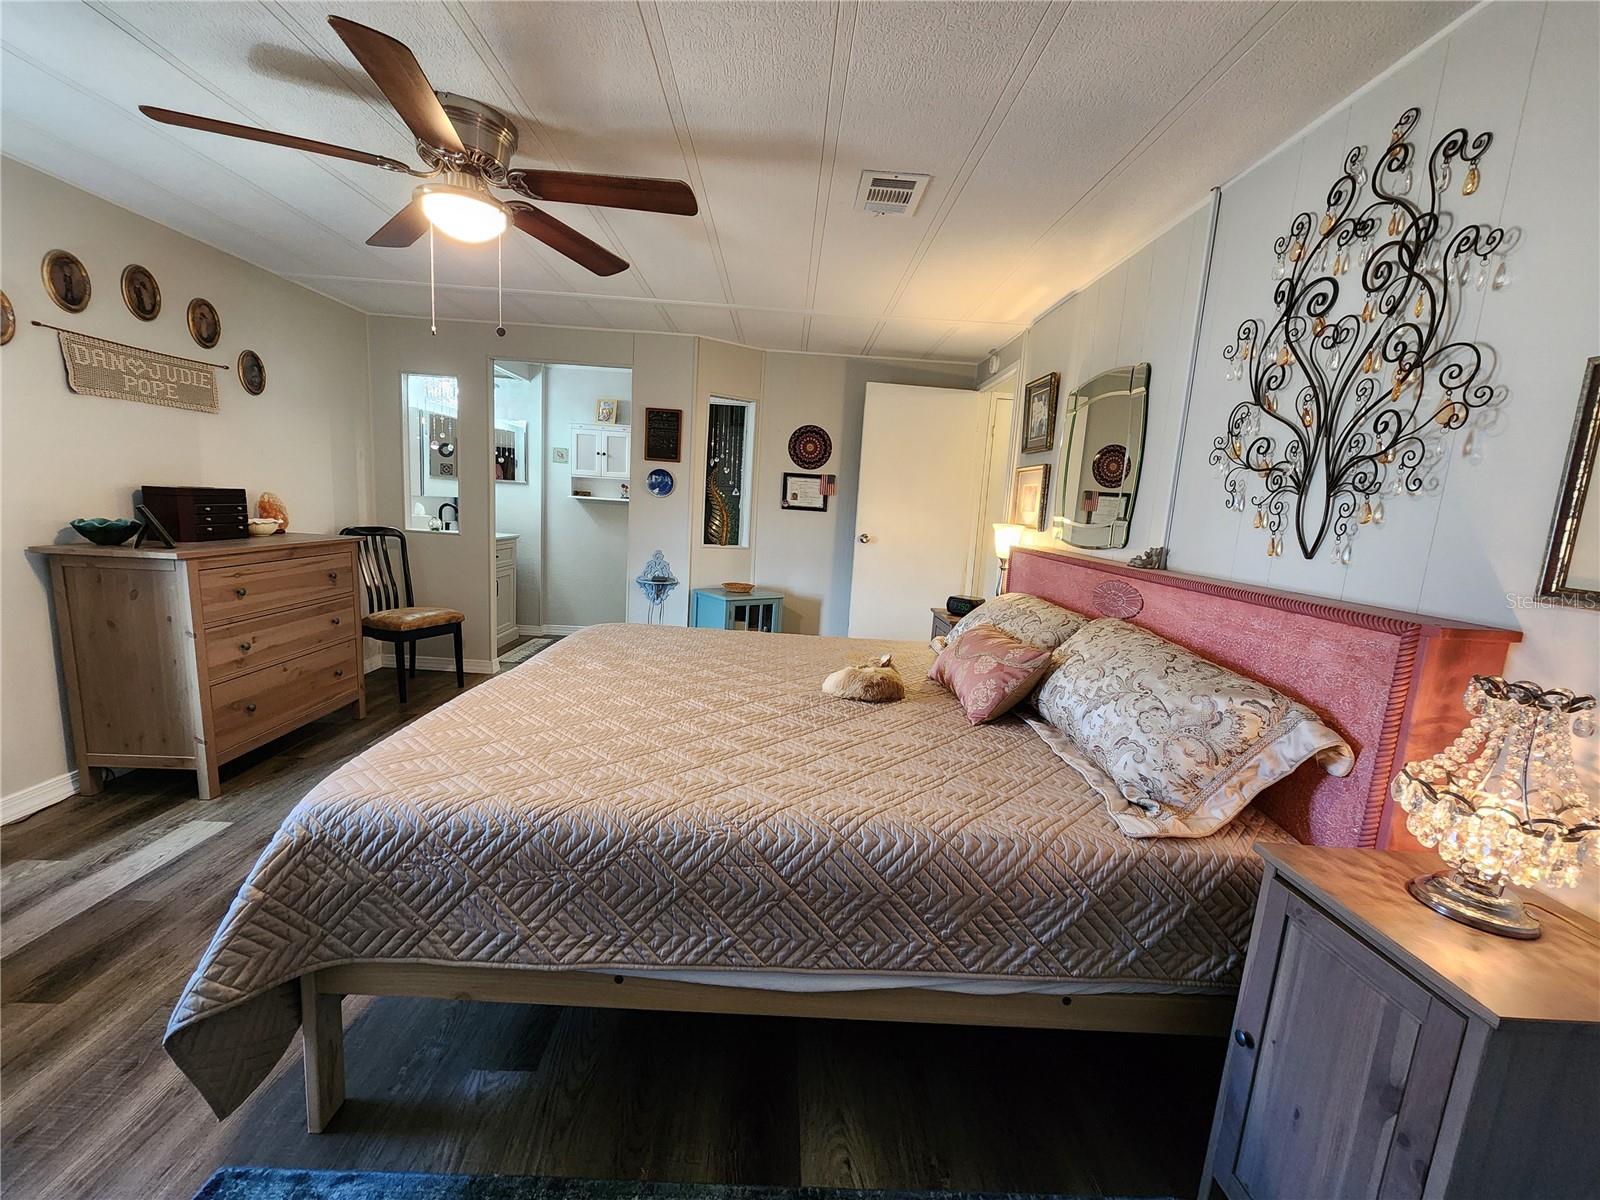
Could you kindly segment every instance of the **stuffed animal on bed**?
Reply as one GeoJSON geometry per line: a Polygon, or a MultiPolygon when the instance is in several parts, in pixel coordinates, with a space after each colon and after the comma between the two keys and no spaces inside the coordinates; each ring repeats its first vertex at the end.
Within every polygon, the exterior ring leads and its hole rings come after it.
{"type": "Polygon", "coordinates": [[[822,684],[823,694],[833,697],[875,703],[893,702],[904,698],[905,689],[902,677],[894,666],[890,655],[884,655],[875,662],[843,668],[829,675],[822,684]]]}

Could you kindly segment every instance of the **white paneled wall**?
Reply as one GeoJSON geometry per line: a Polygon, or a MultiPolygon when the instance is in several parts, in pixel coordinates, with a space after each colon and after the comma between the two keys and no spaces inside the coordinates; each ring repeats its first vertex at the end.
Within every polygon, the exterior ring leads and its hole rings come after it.
{"type": "Polygon", "coordinates": [[[1525,630],[1512,667],[1549,684],[1592,690],[1600,684],[1600,619],[1592,612],[1520,606],[1535,591],[1585,361],[1600,349],[1600,301],[1595,272],[1600,246],[1594,199],[1600,187],[1600,98],[1592,65],[1600,42],[1600,10],[1592,5],[1493,4],[1387,75],[1297,140],[1225,188],[1171,544],[1173,568],[1525,630]],[[1459,196],[1460,169],[1447,206],[1462,221],[1505,222],[1523,235],[1510,263],[1515,282],[1503,292],[1467,293],[1456,336],[1481,338],[1498,359],[1492,379],[1508,390],[1500,426],[1486,438],[1482,462],[1462,457],[1460,433],[1449,440],[1437,492],[1414,498],[1387,498],[1385,526],[1361,530],[1348,568],[1333,563],[1327,546],[1314,563],[1292,550],[1280,558],[1266,558],[1264,535],[1250,527],[1250,517],[1224,510],[1222,485],[1205,457],[1247,384],[1225,382],[1222,352],[1242,319],[1271,312],[1272,239],[1298,209],[1318,211],[1350,145],[1364,144],[1375,159],[1401,111],[1414,104],[1423,110],[1415,138],[1424,155],[1448,128],[1490,129],[1495,136],[1476,195],[1459,196]]]}

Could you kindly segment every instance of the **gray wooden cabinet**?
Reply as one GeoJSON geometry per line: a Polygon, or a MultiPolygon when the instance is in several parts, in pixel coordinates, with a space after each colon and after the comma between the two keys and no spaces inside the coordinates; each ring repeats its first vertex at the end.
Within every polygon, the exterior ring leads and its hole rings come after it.
{"type": "Polygon", "coordinates": [[[1600,1142],[1590,1132],[1600,1104],[1600,925],[1548,903],[1541,940],[1518,943],[1468,928],[1433,914],[1405,893],[1406,880],[1439,867],[1432,855],[1262,844],[1257,848],[1267,865],[1214,1121],[1202,1197],[1220,1192],[1233,1200],[1344,1200],[1434,1197],[1549,1200],[1600,1195],[1600,1142]]]}

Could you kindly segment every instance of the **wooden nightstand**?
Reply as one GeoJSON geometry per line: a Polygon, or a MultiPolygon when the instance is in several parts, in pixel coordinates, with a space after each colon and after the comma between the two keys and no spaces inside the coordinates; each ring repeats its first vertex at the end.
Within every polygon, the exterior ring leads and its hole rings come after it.
{"type": "Polygon", "coordinates": [[[1435,914],[1406,894],[1407,880],[1440,867],[1433,855],[1272,844],[1256,847],[1267,864],[1211,1137],[1201,1197],[1218,1189],[1232,1200],[1392,1197],[1552,1198],[1593,1196],[1600,1187],[1600,1142],[1591,1125],[1600,1105],[1600,926],[1540,899],[1543,937],[1526,943],[1479,932],[1435,914]]]}
{"type": "Polygon", "coordinates": [[[932,624],[931,637],[947,636],[952,628],[960,619],[943,608],[931,608],[932,618],[932,624]]]}

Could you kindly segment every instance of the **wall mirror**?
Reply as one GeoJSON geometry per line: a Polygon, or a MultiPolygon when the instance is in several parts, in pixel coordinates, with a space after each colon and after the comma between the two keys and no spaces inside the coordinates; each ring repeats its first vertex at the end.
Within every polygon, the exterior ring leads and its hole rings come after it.
{"type": "Polygon", "coordinates": [[[1594,482],[1597,459],[1600,455],[1600,356],[1587,360],[1564,476],[1550,533],[1540,588],[1540,598],[1589,607],[1600,607],[1600,488],[1594,482]]]}
{"type": "Polygon", "coordinates": [[[527,467],[527,422],[496,417],[494,424],[493,477],[496,482],[527,484],[528,480],[527,467]]]}
{"type": "Polygon", "coordinates": [[[1142,463],[1150,366],[1143,363],[1100,373],[1074,389],[1065,400],[1063,418],[1066,426],[1060,470],[1061,490],[1053,536],[1075,547],[1103,549],[1124,548],[1128,541],[1142,463]]]}

